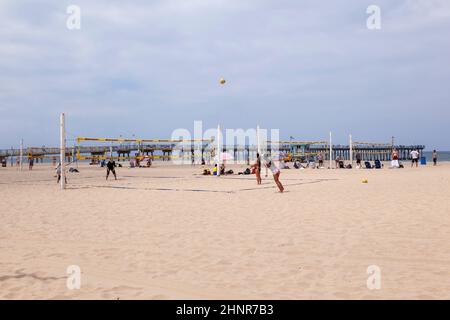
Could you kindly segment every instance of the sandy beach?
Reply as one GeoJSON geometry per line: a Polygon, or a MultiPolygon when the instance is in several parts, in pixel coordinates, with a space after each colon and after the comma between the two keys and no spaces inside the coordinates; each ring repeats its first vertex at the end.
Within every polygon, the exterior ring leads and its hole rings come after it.
{"type": "MultiPolygon", "coordinates": [[[[176,166],[155,162],[152,168],[117,168],[118,180],[105,180],[105,169],[84,164],[79,166],[80,173],[68,173],[68,190],[60,191],[50,164],[36,164],[33,171],[18,172],[16,168],[0,168],[1,207],[0,214],[0,299],[322,299],[450,299],[450,163],[401,169],[361,170],[282,170],[281,179],[287,191],[283,194],[278,193],[270,175],[257,187],[254,176],[229,176],[223,177],[201,176],[202,166],[176,166]],[[381,273],[381,290],[369,290],[366,283],[368,276],[366,271],[369,265],[379,266],[381,273]],[[67,268],[72,264],[81,268],[81,289],[67,289],[67,268]]],[[[237,172],[243,167],[232,167],[237,172]]]]}

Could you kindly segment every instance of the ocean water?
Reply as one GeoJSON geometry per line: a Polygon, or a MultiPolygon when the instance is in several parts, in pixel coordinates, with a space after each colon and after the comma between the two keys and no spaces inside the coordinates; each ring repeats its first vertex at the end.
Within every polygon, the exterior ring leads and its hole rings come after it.
{"type": "MultiPolygon", "coordinates": [[[[437,150],[438,158],[438,162],[441,161],[450,161],[450,151],[441,151],[437,150]]],[[[422,154],[426,157],[427,161],[428,162],[432,162],[432,152],[430,151],[426,151],[422,154]]]]}

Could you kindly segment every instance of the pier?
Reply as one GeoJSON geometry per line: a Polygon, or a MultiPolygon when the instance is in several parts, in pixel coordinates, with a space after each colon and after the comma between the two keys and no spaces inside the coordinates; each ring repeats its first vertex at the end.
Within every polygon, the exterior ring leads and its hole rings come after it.
{"type": "MultiPolygon", "coordinates": [[[[207,143],[194,143],[181,146],[171,142],[160,142],[156,143],[123,143],[99,146],[78,146],[66,147],[66,161],[97,159],[105,159],[112,153],[114,158],[120,160],[128,160],[137,156],[145,156],[164,161],[170,160],[173,156],[175,149],[179,155],[193,160],[210,159],[214,156],[214,147],[207,143]]],[[[397,149],[401,161],[410,160],[410,152],[417,149],[422,157],[425,145],[397,145],[393,146],[385,144],[363,144],[353,143],[353,161],[359,153],[363,161],[390,161],[393,148],[397,149]]],[[[322,154],[324,160],[329,160],[330,146],[325,143],[280,142],[279,144],[267,144],[266,149],[269,154],[274,150],[278,150],[282,156],[289,161],[295,159],[302,161],[312,160],[318,153],[322,154]]],[[[46,157],[58,162],[60,153],[60,147],[28,147],[23,149],[23,159],[33,158],[36,163],[43,162],[46,157]]],[[[256,145],[228,146],[223,144],[221,152],[231,152],[235,160],[249,163],[251,159],[255,159],[258,149],[256,145]]],[[[3,165],[8,164],[14,165],[14,159],[20,158],[20,149],[5,149],[0,151],[0,161],[3,165]]],[[[332,159],[341,158],[339,159],[350,161],[350,145],[332,145],[332,159]]]]}

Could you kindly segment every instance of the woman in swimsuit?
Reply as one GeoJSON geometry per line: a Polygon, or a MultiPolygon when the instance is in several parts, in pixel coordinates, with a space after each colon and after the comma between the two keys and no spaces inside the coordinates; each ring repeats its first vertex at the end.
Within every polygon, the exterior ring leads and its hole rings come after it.
{"type": "Polygon", "coordinates": [[[284,188],[279,179],[280,175],[280,169],[276,166],[272,160],[266,160],[266,167],[270,169],[271,170],[273,174],[274,180],[278,187],[281,194],[284,190],[284,188]]]}
{"type": "Polygon", "coordinates": [[[257,184],[260,185],[262,181],[261,176],[261,161],[259,153],[257,153],[257,157],[256,162],[250,167],[255,170],[254,171],[256,176],[257,184]]]}

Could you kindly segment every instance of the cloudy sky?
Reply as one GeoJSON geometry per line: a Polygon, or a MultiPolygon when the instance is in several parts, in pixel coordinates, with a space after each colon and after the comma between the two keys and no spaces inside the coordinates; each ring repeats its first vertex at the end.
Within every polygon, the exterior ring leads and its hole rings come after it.
{"type": "Polygon", "coordinates": [[[401,144],[423,143],[430,149],[450,150],[450,0],[331,0],[327,1],[273,0],[136,0],[132,1],[106,0],[0,0],[0,148],[16,147],[23,136],[26,146],[58,145],[58,113],[66,112],[69,139],[77,135],[102,137],[135,136],[146,138],[168,138],[175,128],[193,129],[193,120],[202,120],[205,128],[218,126],[249,129],[258,123],[265,128],[279,128],[282,138],[293,136],[298,139],[326,139],[331,129],[338,143],[345,143],[350,132],[356,140],[389,142],[392,135],[401,144]],[[381,7],[381,30],[368,30],[366,9],[371,3],[381,7]],[[81,9],[81,30],[69,30],[66,25],[68,5],[78,5],[81,9]],[[223,87],[218,82],[222,76],[228,81],[223,87]]]}

